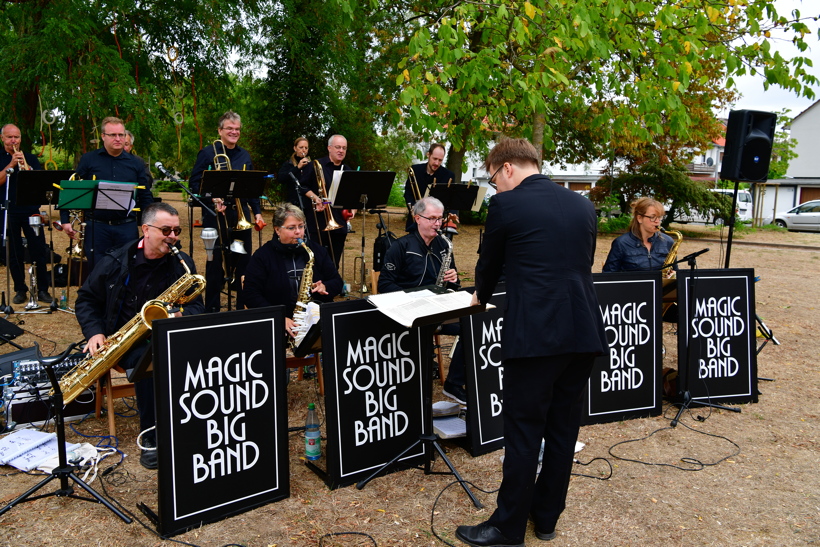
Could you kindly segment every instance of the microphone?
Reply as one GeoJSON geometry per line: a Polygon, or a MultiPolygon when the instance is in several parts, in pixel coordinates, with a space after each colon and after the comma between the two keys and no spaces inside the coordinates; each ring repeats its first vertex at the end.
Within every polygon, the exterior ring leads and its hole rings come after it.
{"type": "Polygon", "coordinates": [[[696,257],[709,251],[711,249],[707,248],[706,248],[699,251],[690,254],[680,259],[679,262],[682,262],[690,260],[696,257]]]}
{"type": "Polygon", "coordinates": [[[155,162],[155,166],[160,173],[169,180],[175,182],[181,182],[181,179],[175,175],[171,173],[166,169],[164,167],[162,162],[155,162]]]}
{"type": "Polygon", "coordinates": [[[9,176],[14,174],[14,168],[9,168],[7,169],[6,170],[6,174],[9,175],[9,176]]]}

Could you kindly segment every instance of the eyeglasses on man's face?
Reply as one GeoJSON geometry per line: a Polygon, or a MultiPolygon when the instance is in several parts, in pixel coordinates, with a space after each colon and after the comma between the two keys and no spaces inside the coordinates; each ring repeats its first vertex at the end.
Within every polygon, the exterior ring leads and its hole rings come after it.
{"type": "Polygon", "coordinates": [[[422,215],[417,215],[417,216],[426,220],[433,224],[440,223],[444,221],[444,217],[429,217],[422,215]]]}
{"type": "Polygon", "coordinates": [[[494,179],[504,166],[503,163],[492,175],[489,180],[488,183],[493,190],[497,189],[497,184],[498,183],[494,182],[494,179]]]}
{"type": "Polygon", "coordinates": [[[174,227],[165,226],[161,227],[152,225],[147,225],[160,230],[163,236],[167,237],[173,232],[175,236],[179,236],[181,234],[182,228],[178,226],[174,227]]]}
{"type": "Polygon", "coordinates": [[[127,135],[123,133],[104,133],[102,134],[110,137],[114,139],[124,139],[127,135]]]}

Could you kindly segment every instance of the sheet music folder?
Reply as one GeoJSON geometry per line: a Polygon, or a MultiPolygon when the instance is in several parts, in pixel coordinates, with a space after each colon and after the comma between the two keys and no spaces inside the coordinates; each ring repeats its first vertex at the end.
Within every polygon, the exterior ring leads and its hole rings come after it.
{"type": "Polygon", "coordinates": [[[201,197],[208,198],[221,198],[230,199],[234,198],[249,199],[256,199],[264,194],[267,172],[258,170],[207,170],[202,172],[201,197]]]}
{"type": "Polygon", "coordinates": [[[367,196],[367,207],[372,208],[386,205],[397,173],[389,171],[348,171],[335,171],[328,196],[334,207],[340,207],[350,209],[361,208],[363,205],[361,201],[362,196],[367,196]]]}
{"type": "Polygon", "coordinates": [[[437,286],[425,286],[388,293],[382,293],[368,296],[368,301],[379,309],[383,314],[408,328],[416,328],[426,325],[442,323],[465,316],[483,312],[496,307],[491,304],[470,305],[472,294],[466,291],[453,292],[437,286]]]}
{"type": "MultiPolygon", "coordinates": [[[[477,202],[479,207],[482,202],[478,202],[479,186],[477,185],[468,186],[463,184],[451,184],[450,186],[437,184],[428,188],[428,194],[440,200],[445,206],[445,210],[478,210],[474,208],[477,202]]],[[[487,193],[485,188],[482,194],[487,193]]]]}

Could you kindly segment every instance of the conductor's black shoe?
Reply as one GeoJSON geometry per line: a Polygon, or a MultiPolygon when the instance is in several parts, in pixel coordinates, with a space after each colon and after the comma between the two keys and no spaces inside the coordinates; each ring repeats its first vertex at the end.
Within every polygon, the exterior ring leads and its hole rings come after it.
{"type": "Polygon", "coordinates": [[[12,300],[13,305],[14,304],[21,304],[27,301],[27,292],[25,291],[17,291],[14,296],[12,300]]]}
{"type": "Polygon", "coordinates": [[[145,468],[151,470],[158,468],[158,459],[155,439],[144,437],[142,440],[142,445],[147,448],[152,450],[141,449],[140,464],[145,468]]]}
{"type": "Polygon", "coordinates": [[[539,540],[545,541],[549,541],[556,538],[558,534],[554,531],[550,532],[545,532],[535,529],[534,532],[536,536],[539,540]]]}
{"type": "Polygon", "coordinates": [[[525,542],[517,542],[509,539],[505,536],[495,527],[486,522],[475,526],[459,526],[456,531],[456,537],[469,545],[476,547],[525,547],[525,542]]]}
{"type": "Polygon", "coordinates": [[[467,395],[465,389],[461,386],[455,384],[449,381],[445,381],[443,388],[443,394],[448,397],[452,398],[461,404],[466,405],[467,403],[467,395]]]}
{"type": "Polygon", "coordinates": [[[46,291],[45,290],[41,290],[38,294],[38,298],[40,302],[48,303],[52,303],[52,298],[50,294],[46,291]]]}

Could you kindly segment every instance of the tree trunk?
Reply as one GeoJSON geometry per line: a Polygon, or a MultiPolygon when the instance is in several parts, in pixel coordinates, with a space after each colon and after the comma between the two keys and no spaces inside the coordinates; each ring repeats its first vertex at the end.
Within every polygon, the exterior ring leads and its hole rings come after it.
{"type": "Polygon", "coordinates": [[[446,167],[452,171],[455,179],[453,182],[457,184],[461,182],[463,165],[466,154],[466,149],[456,150],[451,146],[448,154],[446,167]]]}
{"type": "Polygon", "coordinates": [[[543,147],[545,123],[545,115],[542,113],[538,113],[534,116],[532,140],[532,143],[538,153],[539,165],[543,162],[543,147]]]}

